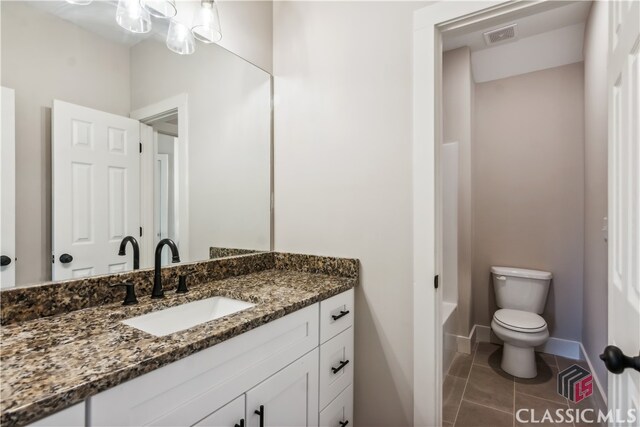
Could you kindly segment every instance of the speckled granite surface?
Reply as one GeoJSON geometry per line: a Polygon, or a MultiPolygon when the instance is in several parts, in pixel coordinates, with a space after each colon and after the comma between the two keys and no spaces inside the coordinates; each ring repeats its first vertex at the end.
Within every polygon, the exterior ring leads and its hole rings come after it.
{"type": "Polygon", "coordinates": [[[138,292],[140,304],[123,308],[120,303],[96,304],[90,307],[52,316],[36,318],[23,322],[15,321],[2,327],[0,360],[2,367],[0,374],[0,423],[4,426],[24,425],[79,402],[90,396],[269,322],[285,315],[354,287],[358,280],[358,260],[345,260],[335,263],[330,258],[268,253],[255,255],[258,259],[243,259],[254,267],[236,264],[232,271],[255,270],[244,274],[230,274],[223,278],[215,278],[220,271],[212,266],[214,278],[206,278],[206,273],[198,273],[207,262],[194,264],[194,274],[200,274],[200,282],[194,281],[188,294],[180,296],[168,290],[165,300],[150,300],[148,291],[138,292]],[[206,298],[213,296],[226,296],[255,302],[256,306],[241,312],[163,337],[155,337],[120,323],[122,320],[171,306],[206,298]],[[276,257],[280,257],[280,265],[276,266],[276,257]]]}
{"type": "Polygon", "coordinates": [[[234,248],[214,247],[209,247],[209,259],[226,258],[224,257],[243,255],[264,252],[260,251],[251,249],[238,249],[234,248]]]}

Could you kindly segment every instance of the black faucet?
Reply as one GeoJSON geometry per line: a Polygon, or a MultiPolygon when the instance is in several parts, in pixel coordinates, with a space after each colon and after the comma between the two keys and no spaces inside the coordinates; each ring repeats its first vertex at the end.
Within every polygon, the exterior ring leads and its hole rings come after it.
{"type": "Polygon", "coordinates": [[[131,243],[134,251],[133,256],[133,269],[138,271],[139,267],[139,246],[137,240],[132,236],[127,236],[121,241],[118,256],[124,256],[126,255],[125,251],[126,245],[129,241],[131,243]]]}
{"type": "Polygon", "coordinates": [[[161,278],[161,256],[162,250],[165,245],[168,245],[171,250],[172,254],[172,262],[177,264],[180,260],[178,249],[174,242],[170,239],[166,238],[160,241],[157,246],[155,252],[155,261],[154,284],[152,294],[152,298],[156,299],[164,297],[164,292],[162,287],[161,278]]]}

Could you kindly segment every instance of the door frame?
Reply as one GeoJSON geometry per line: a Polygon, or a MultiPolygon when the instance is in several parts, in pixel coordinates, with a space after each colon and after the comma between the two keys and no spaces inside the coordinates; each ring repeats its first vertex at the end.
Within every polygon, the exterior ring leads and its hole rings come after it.
{"type": "Polygon", "coordinates": [[[431,426],[442,425],[442,326],[440,310],[442,295],[434,287],[434,275],[442,273],[442,213],[440,167],[440,154],[442,139],[442,49],[441,42],[443,33],[453,34],[469,30],[489,19],[509,14],[515,17],[560,6],[549,0],[523,1],[485,0],[481,1],[441,1],[415,11],[413,17],[413,159],[412,167],[413,199],[413,407],[413,426],[431,426]]]}
{"type": "MultiPolygon", "coordinates": [[[[178,135],[179,141],[177,153],[178,161],[174,163],[174,173],[177,177],[181,170],[185,172],[180,178],[174,201],[178,215],[176,222],[177,234],[174,238],[179,245],[181,259],[190,261],[189,252],[189,178],[188,173],[189,169],[188,152],[189,141],[188,102],[188,94],[183,93],[178,95],[138,109],[131,112],[130,117],[138,120],[143,124],[154,118],[165,115],[170,112],[177,112],[178,118],[178,135]]],[[[144,132],[141,132],[141,143],[143,147],[141,158],[141,225],[143,229],[143,234],[140,238],[141,244],[141,268],[147,268],[152,267],[155,248],[153,236],[154,227],[153,220],[153,209],[155,205],[153,201],[148,199],[154,195],[154,187],[153,183],[155,159],[155,151],[152,132],[150,141],[142,141],[144,132]]]]}

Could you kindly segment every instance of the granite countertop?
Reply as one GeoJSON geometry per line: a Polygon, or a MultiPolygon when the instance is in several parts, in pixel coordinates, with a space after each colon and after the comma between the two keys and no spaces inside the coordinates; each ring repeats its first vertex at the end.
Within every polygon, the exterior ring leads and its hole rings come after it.
{"type": "Polygon", "coordinates": [[[1,328],[1,383],[0,422],[3,426],[24,425],[68,407],[100,392],[238,335],[314,303],[353,288],[357,282],[357,278],[282,269],[269,269],[248,274],[202,283],[192,287],[189,293],[179,295],[169,291],[163,300],[152,300],[149,296],[138,293],[139,304],[125,307],[118,303],[97,306],[54,316],[10,324],[1,328]],[[213,296],[224,296],[256,303],[252,308],[163,337],[156,337],[121,323],[122,320],[164,308],[213,296]]]}

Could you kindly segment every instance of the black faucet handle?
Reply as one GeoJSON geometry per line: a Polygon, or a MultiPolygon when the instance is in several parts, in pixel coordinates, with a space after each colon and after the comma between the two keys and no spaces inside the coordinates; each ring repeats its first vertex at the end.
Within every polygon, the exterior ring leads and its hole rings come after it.
{"type": "Polygon", "coordinates": [[[133,305],[138,303],[138,301],[135,292],[135,284],[128,282],[122,282],[124,283],[113,284],[109,286],[114,287],[126,287],[126,293],[123,305],[127,306],[128,305],[133,305]]]}
{"type": "Polygon", "coordinates": [[[187,286],[187,280],[188,276],[189,275],[185,274],[179,276],[178,287],[176,291],[177,294],[187,293],[189,290],[187,286]]]}

